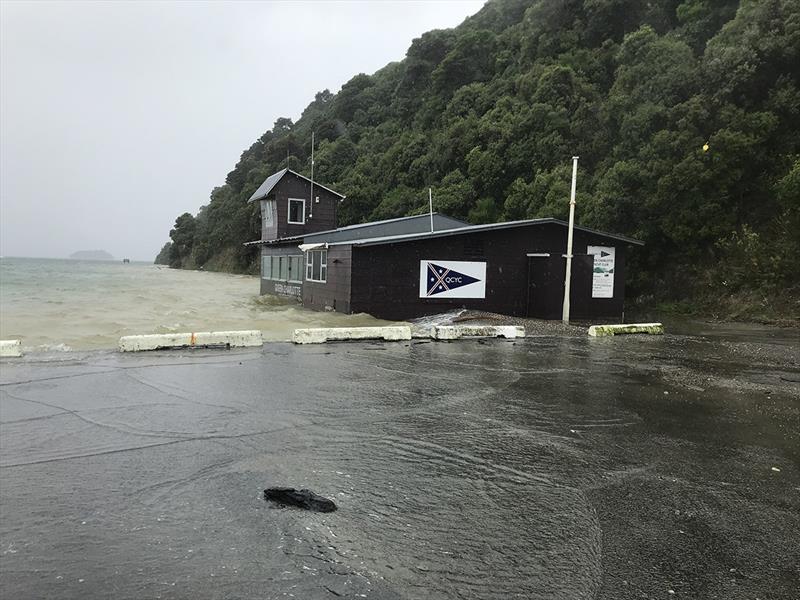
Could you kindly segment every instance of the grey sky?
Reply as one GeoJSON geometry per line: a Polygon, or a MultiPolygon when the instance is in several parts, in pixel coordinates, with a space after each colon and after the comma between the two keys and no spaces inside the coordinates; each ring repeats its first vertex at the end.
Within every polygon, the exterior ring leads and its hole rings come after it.
{"type": "Polygon", "coordinates": [[[116,256],[151,261],[165,241],[176,216],[185,211],[195,213],[235,164],[241,152],[283,115],[296,119],[317,91],[327,88],[335,92],[357,72],[372,73],[389,62],[402,59],[412,39],[429,30],[456,26],[480,8],[482,0],[383,1],[371,2],[156,2],[150,3],[0,2],[0,255],[62,257],[81,249],[104,249],[116,256]]]}

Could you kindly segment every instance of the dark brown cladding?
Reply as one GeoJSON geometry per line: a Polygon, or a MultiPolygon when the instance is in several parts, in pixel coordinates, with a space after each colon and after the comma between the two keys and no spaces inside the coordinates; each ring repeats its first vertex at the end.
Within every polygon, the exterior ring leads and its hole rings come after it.
{"type": "MultiPolygon", "coordinates": [[[[461,307],[519,316],[535,316],[543,318],[560,318],[565,266],[566,227],[553,223],[490,230],[402,242],[391,242],[378,245],[353,246],[352,259],[350,312],[366,312],[376,317],[397,320],[438,313],[461,307]],[[440,298],[419,298],[420,263],[426,260],[486,262],[486,292],[484,299],[440,298]],[[550,256],[532,257],[528,254],[546,254],[550,256]]],[[[604,235],[575,230],[571,305],[571,317],[575,319],[607,318],[620,319],[623,313],[625,258],[625,242],[604,235]],[[615,247],[615,257],[613,298],[592,298],[592,257],[586,255],[588,245],[615,247]]]]}
{"type": "Polygon", "coordinates": [[[327,279],[325,283],[306,280],[303,285],[303,303],[305,307],[317,310],[333,310],[344,313],[351,313],[351,285],[352,245],[330,246],[327,251],[327,279]]]}
{"type": "MultiPolygon", "coordinates": [[[[321,186],[314,185],[312,198],[311,182],[288,170],[270,192],[266,198],[266,206],[272,209],[271,225],[266,225],[270,221],[262,216],[262,239],[266,240],[297,236],[333,229],[336,227],[336,218],[340,197],[321,186]],[[304,206],[304,224],[289,223],[289,199],[296,199],[303,200],[304,206]]],[[[262,199],[262,208],[265,206],[262,199]]]]}

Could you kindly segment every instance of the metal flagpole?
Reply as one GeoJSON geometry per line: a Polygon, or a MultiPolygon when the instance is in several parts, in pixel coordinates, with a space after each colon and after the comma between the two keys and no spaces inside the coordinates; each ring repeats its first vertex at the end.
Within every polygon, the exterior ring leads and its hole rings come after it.
{"type": "Polygon", "coordinates": [[[429,188],[429,201],[430,223],[430,230],[432,234],[434,231],[434,222],[432,206],[432,190],[433,189],[429,188]]]}
{"type": "Polygon", "coordinates": [[[313,218],[313,199],[314,171],[314,133],[312,130],[311,160],[311,191],[310,202],[309,219],[313,218]]]}
{"type": "Polygon", "coordinates": [[[576,184],[578,156],[573,156],[573,165],[571,189],[567,248],[566,259],[566,268],[564,294],[562,313],[562,320],[564,324],[569,324],[570,308],[570,292],[573,237],[574,217],[575,207],[576,184]]]}

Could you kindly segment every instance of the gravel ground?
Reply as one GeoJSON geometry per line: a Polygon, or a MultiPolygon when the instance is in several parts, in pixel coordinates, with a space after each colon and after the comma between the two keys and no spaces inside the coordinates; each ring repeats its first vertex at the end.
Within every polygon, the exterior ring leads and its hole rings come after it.
{"type": "Polygon", "coordinates": [[[544,320],[538,319],[517,317],[476,310],[465,310],[451,320],[455,323],[465,323],[485,325],[506,325],[521,326],[525,328],[526,336],[545,335],[558,335],[574,337],[587,335],[588,327],[571,324],[565,324],[560,321],[544,320]]]}

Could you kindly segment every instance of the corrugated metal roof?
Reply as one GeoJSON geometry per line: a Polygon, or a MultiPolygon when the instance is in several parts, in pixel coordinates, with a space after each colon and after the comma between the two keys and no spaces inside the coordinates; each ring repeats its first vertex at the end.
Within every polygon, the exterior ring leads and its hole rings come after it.
{"type": "MultiPolygon", "coordinates": [[[[429,227],[430,218],[429,214],[415,215],[365,223],[356,224],[335,229],[270,240],[257,240],[245,243],[245,246],[261,244],[285,243],[296,240],[304,240],[309,242],[324,241],[328,242],[372,238],[378,237],[382,230],[397,228],[394,233],[385,231],[385,235],[400,235],[414,232],[412,228],[418,223],[417,232],[425,230],[429,227]],[[377,229],[374,233],[379,235],[371,235],[370,229],[377,229]]],[[[464,221],[434,212],[434,229],[439,230],[451,229],[467,225],[464,221]]]]}
{"type": "MultiPolygon", "coordinates": [[[[284,169],[269,176],[259,187],[248,200],[248,202],[256,201],[266,197],[283,177],[288,173],[292,174],[311,183],[310,179],[302,175],[287,168],[284,169]]],[[[325,190],[343,199],[345,196],[317,182],[313,182],[314,186],[325,190]]]]}
{"type": "MultiPolygon", "coordinates": [[[[323,241],[328,242],[334,242],[390,236],[424,232],[430,230],[431,215],[427,214],[417,215],[354,225],[324,232],[305,234],[305,242],[323,241]]],[[[468,224],[460,220],[440,214],[434,213],[433,218],[435,231],[444,230],[462,227],[468,224]]]]}
{"type": "Polygon", "coordinates": [[[277,245],[292,242],[302,242],[304,236],[293,236],[281,238],[272,239],[268,240],[255,240],[243,243],[244,246],[261,245],[270,245],[275,244],[277,245]]]}
{"type": "MultiPolygon", "coordinates": [[[[430,218],[430,212],[418,215],[413,215],[364,223],[355,224],[338,228],[334,230],[329,230],[325,232],[318,232],[310,235],[318,235],[324,233],[329,233],[333,231],[344,231],[371,226],[380,225],[421,218],[428,219],[430,218]]],[[[434,212],[434,216],[438,216],[454,222],[462,223],[464,225],[468,225],[468,223],[456,218],[434,212]]]]}
{"type": "MultiPolygon", "coordinates": [[[[552,218],[537,219],[469,226],[441,231],[395,235],[346,241],[339,241],[333,242],[329,245],[353,245],[364,246],[403,242],[429,238],[433,238],[457,235],[535,225],[555,224],[569,227],[567,222],[552,218]]],[[[606,233],[584,227],[574,226],[574,229],[588,233],[622,241],[626,243],[637,245],[644,245],[644,242],[619,235],[606,233]]]]}
{"type": "Polygon", "coordinates": [[[267,196],[278,182],[289,169],[284,169],[271,175],[263,182],[250,198],[248,202],[255,201],[267,196]]]}

